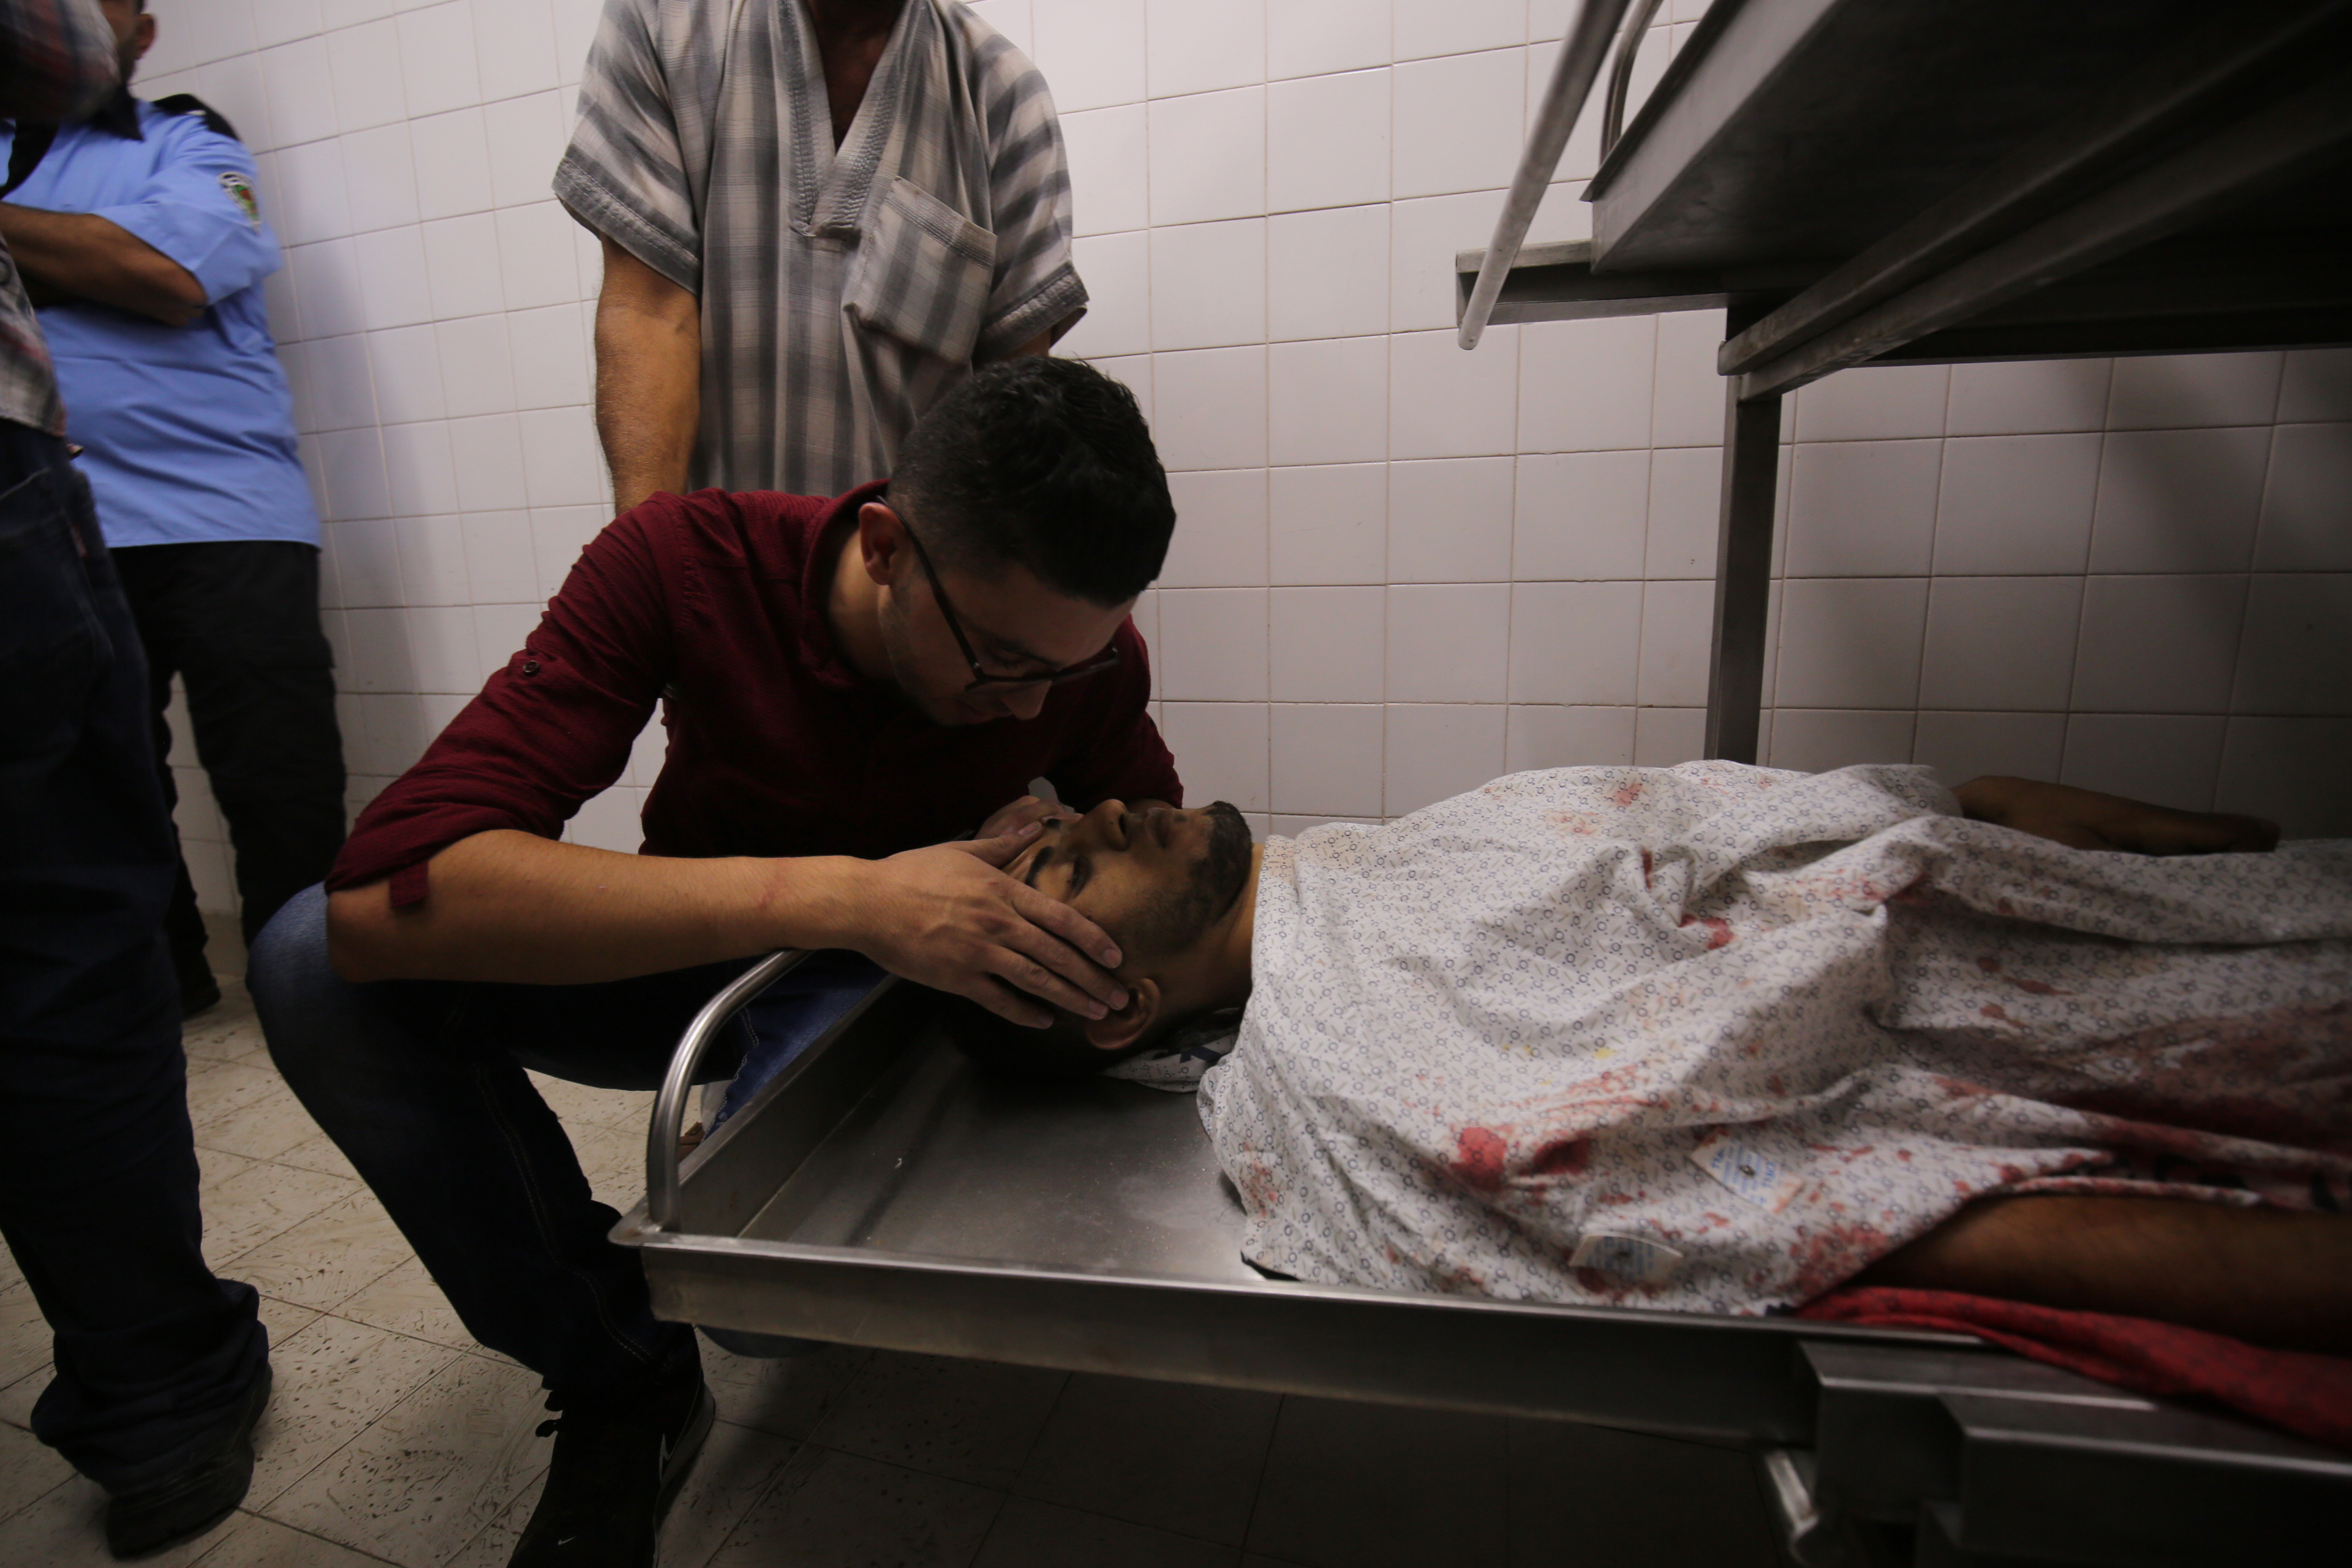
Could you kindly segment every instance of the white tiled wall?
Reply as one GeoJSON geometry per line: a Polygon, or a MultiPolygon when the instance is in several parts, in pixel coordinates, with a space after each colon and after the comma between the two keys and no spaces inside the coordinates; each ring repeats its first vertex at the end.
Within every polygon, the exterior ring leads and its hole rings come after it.
{"type": "MultiPolygon", "coordinates": [[[[1038,58],[1064,106],[1093,314],[1062,347],[1108,365],[1150,400],[1183,520],[1158,605],[1161,697],[1190,788],[1267,813],[1274,825],[1396,815],[1507,769],[1582,762],[1679,761],[1700,745],[1722,418],[1714,313],[1496,329],[1468,356],[1453,344],[1450,256],[1486,240],[1569,9],[1567,1],[984,0],[979,8],[1038,58]]],[[[2000,769],[2276,815],[2302,832],[2352,830],[2352,356],[2262,354],[1847,373],[1795,397],[1784,470],[1783,589],[1776,595],[1769,758],[1792,767],[1917,759],[1958,778],[2000,769]]],[[[1588,130],[1575,140],[1536,237],[1582,233],[1578,191],[1597,150],[1588,130]]],[[[1701,7],[1675,5],[1643,56],[1651,78],[1701,7]]]]}
{"type": "MultiPolygon", "coordinates": [[[[160,37],[139,79],[142,96],[193,91],[232,119],[260,164],[263,197],[288,258],[268,289],[271,320],[294,390],[303,457],[325,521],[324,617],[339,659],[339,703],[355,808],[405,766],[520,639],[609,505],[589,414],[589,311],[600,278],[596,246],[552,202],[548,187],[602,0],[152,0],[160,37]]],[[[184,837],[202,902],[214,909],[234,904],[221,827],[182,715],[174,715],[184,837]]],[[[622,843],[649,768],[583,814],[581,835],[622,843]]]]}
{"type": "MultiPolygon", "coordinates": [[[[982,0],[976,7],[1038,61],[1062,107],[1091,313],[1062,346],[1128,380],[1151,413],[1182,518],[1165,578],[1139,613],[1157,656],[1164,726],[1196,798],[1229,798],[1278,831],[1322,818],[1391,816],[1516,767],[1692,757],[1700,746],[1721,408],[1713,312],[1494,330],[1470,355],[1454,346],[1451,257],[1487,239],[1570,0],[982,0]]],[[[2299,832],[2352,831],[2352,354],[2304,353],[1848,372],[1795,397],[1784,471],[1783,588],[1776,590],[1769,760],[1794,767],[1916,758],[1957,778],[1996,768],[2282,816],[2299,832]]],[[[520,638],[606,507],[586,403],[596,250],[546,195],[599,0],[155,0],[163,33],[144,90],[194,90],[233,116],[255,149],[290,262],[271,298],[329,529],[329,621],[341,655],[355,800],[400,770],[520,638]]],[[[1534,237],[1577,237],[1597,145],[1589,122],[1574,140],[1534,237]]],[[[574,825],[583,840],[628,847],[653,758],[574,825]]],[[[1704,5],[1671,0],[1642,58],[1650,82],[1704,5]]],[[[219,831],[191,786],[190,837],[219,831]]],[[[216,844],[198,878],[225,888],[216,844]]]]}

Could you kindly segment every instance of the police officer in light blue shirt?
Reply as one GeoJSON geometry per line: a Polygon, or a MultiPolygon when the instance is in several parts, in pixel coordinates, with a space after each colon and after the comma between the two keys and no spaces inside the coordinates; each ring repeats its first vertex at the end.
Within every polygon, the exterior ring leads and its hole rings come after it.
{"type": "MultiPolygon", "coordinates": [[[[0,209],[0,229],[32,292],[54,358],[73,441],[147,652],[167,798],[172,791],[164,710],[174,674],[184,680],[197,748],[235,847],[242,925],[248,941],[287,898],[323,878],[342,838],[344,778],[328,646],[318,617],[320,524],[297,451],[289,391],[266,320],[262,282],[282,260],[259,204],[255,163],[225,119],[190,97],[144,102],[131,97],[127,85],[93,117],[58,128],[44,153],[29,126],[8,142],[13,173],[39,159],[0,209]]],[[[186,1012],[217,999],[192,885],[184,863],[168,927],[186,1012]]],[[[102,0],[133,61],[154,36],[142,0],[102,0]]]]}

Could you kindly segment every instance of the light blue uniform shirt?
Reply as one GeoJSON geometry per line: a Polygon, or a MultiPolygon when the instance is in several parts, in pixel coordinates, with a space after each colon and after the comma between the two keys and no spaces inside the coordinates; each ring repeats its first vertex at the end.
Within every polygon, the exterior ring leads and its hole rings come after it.
{"type": "Polygon", "coordinates": [[[256,164],[240,142],[210,129],[202,114],[170,114],[137,102],[138,141],[108,128],[106,114],[64,128],[33,175],[7,199],[16,205],[105,217],[187,268],[203,288],[209,308],[190,325],[177,329],[115,307],[80,302],[39,310],[68,412],[68,439],[86,448],[78,464],[89,479],[110,547],[256,539],[320,544],[318,515],[298,457],[290,393],[266,321],[262,280],[282,264],[277,241],[257,209],[256,164]]]}

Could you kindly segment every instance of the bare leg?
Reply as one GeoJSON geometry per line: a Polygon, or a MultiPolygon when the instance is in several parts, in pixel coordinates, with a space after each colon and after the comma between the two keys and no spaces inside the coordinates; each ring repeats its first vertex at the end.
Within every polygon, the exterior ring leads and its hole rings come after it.
{"type": "Polygon", "coordinates": [[[1973,1203],[1935,1229],[1877,1261],[1850,1283],[1952,1290],[2061,1308],[2158,1319],[2284,1349],[2352,1354],[2352,1216],[2230,1207],[2176,1198],[2051,1195],[1997,1197],[1973,1203]]]}

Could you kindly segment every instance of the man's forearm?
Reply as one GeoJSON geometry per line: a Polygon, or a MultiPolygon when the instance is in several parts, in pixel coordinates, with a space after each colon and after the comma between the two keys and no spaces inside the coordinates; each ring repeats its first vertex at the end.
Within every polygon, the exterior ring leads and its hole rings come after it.
{"type": "Polygon", "coordinates": [[[407,978],[568,984],[606,982],[751,956],[781,948],[856,950],[901,977],[970,997],[1011,1016],[1047,1021],[1035,998],[1097,1019],[1129,998],[1111,973],[1122,961],[1115,943],[1085,916],[1004,875],[1003,868],[1034,826],[989,840],[925,847],[873,861],[844,858],[688,859],[617,854],[553,842],[511,829],[476,834],[431,859],[429,897],[409,910],[393,910],[388,881],[329,895],[329,954],[338,973],[356,983],[407,978]]]}
{"type": "Polygon", "coordinates": [[[1879,1260],[1852,1283],[1953,1290],[2071,1310],[2158,1319],[2283,1348],[2352,1353],[2352,1216],[2234,1207],[2175,1198],[2049,1194],[1989,1198],[1971,1204],[1933,1231],[1879,1260]]]}
{"type": "Polygon", "coordinates": [[[406,910],[392,909],[388,881],[330,895],[330,951],[338,972],[356,982],[402,978],[565,984],[600,983],[762,953],[782,946],[819,947],[843,944],[847,890],[860,863],[850,859],[680,858],[620,854],[553,841],[516,830],[495,830],[463,839],[432,858],[427,899],[406,910]]]}
{"type": "Polygon", "coordinates": [[[656,491],[683,492],[699,415],[700,333],[698,300],[608,239],[604,244],[605,263],[595,322],[597,426],[614,484],[615,510],[626,510],[656,491]]]}
{"type": "Polygon", "coordinates": [[[92,215],[53,211],[0,203],[0,234],[27,280],[57,294],[116,306],[174,326],[185,326],[202,313],[207,303],[202,285],[186,268],[110,220],[92,215]]]}

